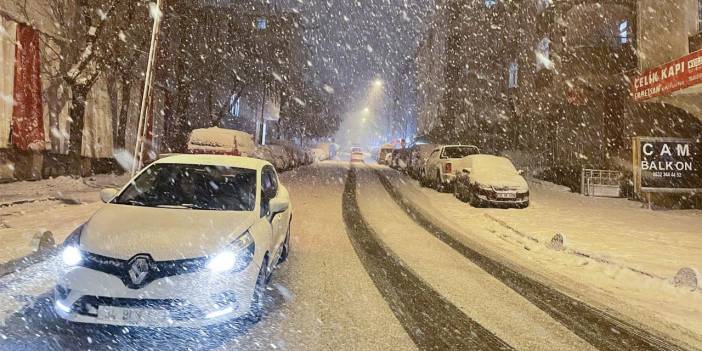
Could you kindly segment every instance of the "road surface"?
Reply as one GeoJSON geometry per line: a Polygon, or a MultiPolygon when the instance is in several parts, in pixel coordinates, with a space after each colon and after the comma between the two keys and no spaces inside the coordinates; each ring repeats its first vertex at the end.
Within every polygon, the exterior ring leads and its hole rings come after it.
{"type": "Polygon", "coordinates": [[[270,283],[264,319],[255,325],[238,322],[206,329],[152,329],[93,326],[64,323],[51,312],[51,292],[59,265],[55,256],[15,274],[0,277],[0,350],[59,350],[63,349],[120,350],[170,349],[323,350],[676,350],[678,346],[580,303],[546,286],[540,285],[456,242],[398,201],[388,181],[383,181],[386,170],[360,164],[351,167],[345,162],[326,162],[283,174],[282,180],[289,188],[295,208],[291,257],[274,275],[270,283]]]}

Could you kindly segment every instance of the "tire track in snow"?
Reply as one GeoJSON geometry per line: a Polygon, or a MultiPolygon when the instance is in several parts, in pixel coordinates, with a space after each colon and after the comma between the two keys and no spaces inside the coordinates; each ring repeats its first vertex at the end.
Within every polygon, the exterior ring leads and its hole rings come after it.
{"type": "Polygon", "coordinates": [[[436,225],[419,211],[410,203],[406,201],[382,171],[374,170],[383,186],[393,200],[417,223],[430,233],[448,245],[491,275],[538,307],[581,338],[600,350],[607,351],[634,350],[641,351],[654,350],[669,351],[684,350],[683,348],[585,303],[515,271],[509,267],[478,252],[459,241],[436,225]]]}
{"type": "Polygon", "coordinates": [[[356,198],[356,172],[353,168],[348,171],[343,197],[342,206],[343,216],[351,242],[367,272],[395,315],[420,350],[514,350],[511,346],[473,320],[434,290],[411,271],[403,266],[402,262],[386,247],[378,240],[377,236],[363,219],[356,198]]]}

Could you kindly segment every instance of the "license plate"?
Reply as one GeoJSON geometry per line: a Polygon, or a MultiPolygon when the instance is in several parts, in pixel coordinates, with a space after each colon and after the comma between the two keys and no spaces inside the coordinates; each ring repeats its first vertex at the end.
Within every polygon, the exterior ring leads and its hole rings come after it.
{"type": "Polygon", "coordinates": [[[500,199],[516,199],[517,195],[516,192],[498,192],[497,194],[497,198],[500,199]]]}
{"type": "Polygon", "coordinates": [[[109,322],[118,322],[130,324],[139,324],[152,321],[163,321],[168,319],[169,315],[168,311],[163,310],[128,308],[105,306],[100,306],[98,309],[98,319],[109,322]]]}

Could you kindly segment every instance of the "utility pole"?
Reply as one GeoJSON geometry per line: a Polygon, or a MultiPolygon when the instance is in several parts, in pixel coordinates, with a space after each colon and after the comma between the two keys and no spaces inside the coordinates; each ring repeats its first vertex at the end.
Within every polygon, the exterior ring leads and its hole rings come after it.
{"type": "Polygon", "coordinates": [[[147,118],[148,112],[151,108],[152,95],[154,75],[153,73],[158,43],[158,38],[162,15],[161,9],[162,0],[156,0],[155,8],[151,7],[150,11],[154,19],[151,38],[150,48],[146,72],[145,75],[143,92],[138,123],[137,134],[134,152],[134,157],[130,176],[134,176],[138,170],[143,166],[143,155],[148,123],[147,118]]]}

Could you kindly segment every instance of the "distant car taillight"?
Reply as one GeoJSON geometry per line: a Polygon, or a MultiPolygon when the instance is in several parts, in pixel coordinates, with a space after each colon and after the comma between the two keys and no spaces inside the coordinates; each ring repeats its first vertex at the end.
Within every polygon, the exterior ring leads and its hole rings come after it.
{"type": "Polygon", "coordinates": [[[452,164],[450,163],[446,163],[444,166],[444,173],[451,173],[452,171],[452,164]]]}

